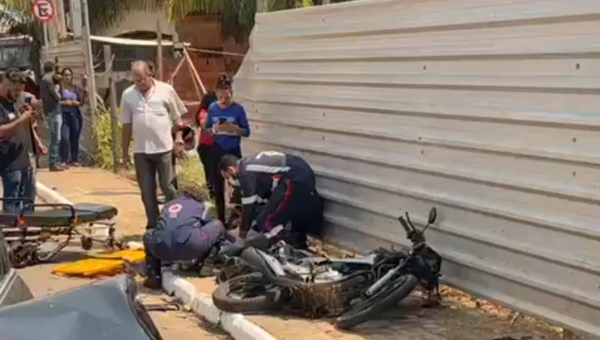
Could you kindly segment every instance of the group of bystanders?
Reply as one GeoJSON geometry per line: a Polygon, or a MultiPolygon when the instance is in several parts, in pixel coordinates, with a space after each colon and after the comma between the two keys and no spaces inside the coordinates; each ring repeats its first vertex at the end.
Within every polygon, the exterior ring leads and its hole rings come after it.
{"type": "Polygon", "coordinates": [[[2,199],[3,211],[14,212],[35,201],[36,189],[36,174],[39,156],[49,152],[49,171],[63,171],[70,165],[78,166],[79,140],[82,124],[82,116],[79,108],[83,100],[83,92],[73,84],[73,71],[67,68],[63,70],[61,74],[57,73],[54,63],[48,62],[43,65],[44,73],[39,84],[40,100],[32,93],[25,90],[29,80],[26,74],[17,69],[8,69],[0,77],[0,176],[2,180],[3,194],[2,199]],[[50,131],[49,151],[42,142],[37,132],[39,124],[44,120],[50,131]]]}

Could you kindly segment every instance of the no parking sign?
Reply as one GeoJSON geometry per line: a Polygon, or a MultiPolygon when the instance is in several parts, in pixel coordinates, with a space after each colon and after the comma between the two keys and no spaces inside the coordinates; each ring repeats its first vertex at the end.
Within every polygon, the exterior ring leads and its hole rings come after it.
{"type": "Polygon", "coordinates": [[[32,14],[38,22],[44,23],[48,22],[52,20],[55,14],[55,9],[54,4],[52,0],[36,0],[32,3],[31,10],[32,14]]]}

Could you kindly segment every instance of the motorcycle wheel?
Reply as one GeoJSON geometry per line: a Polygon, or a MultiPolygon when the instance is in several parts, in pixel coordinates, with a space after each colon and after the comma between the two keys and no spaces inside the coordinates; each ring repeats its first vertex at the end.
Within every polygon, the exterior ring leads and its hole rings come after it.
{"type": "Polygon", "coordinates": [[[400,277],[389,283],[387,287],[368,299],[360,302],[355,305],[349,310],[336,319],[336,327],[345,330],[349,329],[367,321],[377,314],[397,304],[412,292],[419,282],[417,278],[413,275],[408,274],[400,277]]]}
{"type": "Polygon", "coordinates": [[[216,277],[217,283],[220,285],[227,281],[240,276],[255,272],[257,271],[240,258],[236,257],[231,258],[226,260],[216,277]]]}
{"type": "Polygon", "coordinates": [[[267,291],[266,286],[270,284],[261,273],[256,272],[236,277],[220,284],[217,289],[213,292],[212,297],[213,303],[219,310],[231,313],[243,313],[260,312],[276,310],[279,307],[281,294],[279,290],[273,291],[267,291]]]}

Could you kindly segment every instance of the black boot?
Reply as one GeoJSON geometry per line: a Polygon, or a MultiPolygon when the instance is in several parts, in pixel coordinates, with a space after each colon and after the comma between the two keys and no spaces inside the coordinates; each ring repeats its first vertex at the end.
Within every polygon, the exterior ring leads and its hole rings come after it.
{"type": "Polygon", "coordinates": [[[159,290],[162,289],[162,279],[161,264],[160,260],[154,257],[146,251],[146,262],[145,260],[147,277],[145,279],[143,283],[144,287],[155,290],[159,290]]]}

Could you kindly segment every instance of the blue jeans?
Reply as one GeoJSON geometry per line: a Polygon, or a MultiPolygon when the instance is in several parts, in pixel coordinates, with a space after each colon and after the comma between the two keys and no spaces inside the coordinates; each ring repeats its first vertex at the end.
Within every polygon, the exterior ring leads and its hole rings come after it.
{"type": "Polygon", "coordinates": [[[79,141],[81,129],[81,117],[80,113],[72,112],[67,113],[62,113],[62,118],[63,120],[62,124],[60,148],[60,159],[62,163],[73,163],[78,162],[79,146],[79,141]]]}
{"type": "Polygon", "coordinates": [[[14,213],[17,213],[26,203],[33,203],[36,195],[35,184],[35,170],[31,167],[19,170],[8,171],[1,174],[3,189],[3,211],[14,213]]]}
{"type": "Polygon", "coordinates": [[[46,117],[50,134],[49,157],[49,165],[52,167],[57,167],[60,163],[60,151],[61,131],[63,123],[63,118],[60,107],[52,111],[46,112],[46,117]]]}

